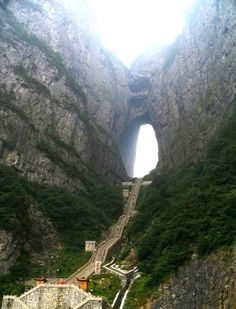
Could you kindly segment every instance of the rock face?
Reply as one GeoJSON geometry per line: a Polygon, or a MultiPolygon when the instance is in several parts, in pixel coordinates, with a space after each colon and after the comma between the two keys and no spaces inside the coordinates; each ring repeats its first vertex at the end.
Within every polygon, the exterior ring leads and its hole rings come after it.
{"type": "MultiPolygon", "coordinates": [[[[229,116],[236,104],[236,4],[234,0],[199,0],[184,32],[173,45],[139,58],[132,66],[130,72],[101,46],[92,18],[88,13],[86,2],[78,1],[80,7],[76,16],[66,11],[57,1],[36,0],[0,1],[0,163],[13,166],[32,181],[61,186],[75,191],[97,185],[117,182],[126,177],[123,161],[131,177],[139,126],[148,122],[153,125],[158,139],[160,166],[176,166],[190,161],[194,162],[200,158],[206,145],[229,116]]],[[[201,277],[208,283],[208,291],[202,282],[197,293],[200,302],[195,306],[196,298],[194,294],[188,299],[180,295],[193,293],[191,280],[183,279],[179,291],[176,287],[179,276],[174,279],[165,299],[166,307],[160,298],[152,308],[216,308],[218,303],[210,301],[215,288],[220,299],[227,299],[230,287],[234,284],[230,273],[220,281],[215,272],[223,270],[221,262],[213,259],[214,269],[194,259],[191,274],[184,270],[179,273],[180,278],[201,277]],[[176,300],[176,306],[171,305],[176,300]]],[[[0,268],[4,275],[20,254],[20,243],[13,239],[11,234],[6,231],[0,231],[0,268]]],[[[36,251],[44,250],[44,237],[34,244],[40,232],[36,230],[32,234],[32,245],[36,251]]],[[[32,209],[32,221],[38,219],[42,223],[37,210],[32,209]]],[[[47,233],[51,234],[50,222],[47,228],[47,233]]]]}
{"type": "Polygon", "coordinates": [[[151,124],[154,126],[149,109],[149,101],[150,95],[149,90],[151,85],[151,81],[154,74],[157,68],[163,63],[163,59],[164,55],[163,52],[158,52],[156,51],[142,56],[138,59],[132,64],[130,73],[129,86],[131,93],[128,100],[128,108],[126,122],[123,129],[123,134],[121,138],[121,147],[122,157],[127,171],[129,176],[133,176],[133,169],[135,160],[136,152],[136,146],[140,127],[144,124],[151,124]]]}
{"type": "Polygon", "coordinates": [[[19,241],[15,238],[11,232],[8,232],[4,230],[0,230],[0,276],[6,275],[10,267],[14,265],[21,252],[21,245],[19,241]]]}
{"type": "Polygon", "coordinates": [[[153,125],[158,141],[160,166],[175,166],[190,161],[196,161],[201,157],[204,148],[217,130],[229,116],[236,103],[236,74],[235,70],[236,62],[236,29],[235,25],[236,15],[235,1],[231,0],[208,0],[198,2],[185,30],[172,46],[166,48],[161,52],[138,59],[131,68],[131,74],[132,78],[130,87],[135,97],[144,96],[143,105],[149,116],[147,122],[153,125]]]}
{"type": "Polygon", "coordinates": [[[126,175],[120,157],[117,144],[119,132],[126,108],[126,99],[128,91],[127,71],[124,66],[102,48],[92,29],[89,15],[83,15],[88,11],[84,1],[80,1],[80,13],[77,17],[70,15],[58,2],[39,0],[37,1],[9,1],[6,7],[2,5],[0,9],[0,21],[1,25],[0,34],[0,92],[1,99],[0,110],[0,161],[5,164],[12,165],[20,171],[31,180],[43,183],[54,184],[76,190],[92,185],[118,181],[126,175]]]}
{"type": "Polygon", "coordinates": [[[79,7],[77,16],[67,11],[56,1],[35,0],[31,1],[16,1],[12,0],[7,2],[7,10],[1,3],[0,20],[1,24],[0,37],[0,88],[1,92],[0,127],[0,159],[2,163],[14,166],[31,180],[62,186],[75,190],[92,185],[117,181],[126,176],[120,153],[128,173],[132,177],[137,138],[140,126],[146,123],[152,124],[156,133],[159,146],[159,166],[174,166],[190,161],[196,161],[201,157],[203,150],[216,131],[229,116],[235,104],[236,82],[235,64],[236,44],[235,21],[236,13],[234,0],[215,0],[199,1],[184,32],[173,45],[150,53],[139,58],[132,66],[130,72],[101,46],[94,24],[85,1],[78,1],[79,7]]]}
{"type": "Polygon", "coordinates": [[[52,250],[60,248],[61,246],[59,238],[51,222],[42,213],[38,208],[37,203],[31,203],[28,209],[28,215],[30,223],[30,228],[27,235],[24,236],[28,238],[26,240],[23,235],[17,235],[16,231],[15,233],[5,230],[0,230],[0,276],[6,275],[11,267],[14,266],[21,253],[24,248],[29,253],[32,264],[44,264],[48,259],[48,255],[52,250]]]}
{"type": "Polygon", "coordinates": [[[28,214],[30,222],[32,228],[31,228],[29,236],[28,243],[33,261],[35,258],[45,260],[49,251],[61,247],[60,243],[59,238],[52,224],[47,217],[43,215],[36,203],[31,203],[28,210],[28,214]]]}
{"type": "Polygon", "coordinates": [[[147,307],[153,309],[193,309],[230,308],[235,308],[236,293],[235,280],[236,263],[235,248],[232,252],[219,252],[211,255],[204,260],[198,258],[196,255],[192,257],[192,261],[187,265],[179,270],[176,275],[171,278],[169,282],[159,287],[158,294],[159,298],[147,307]]]}

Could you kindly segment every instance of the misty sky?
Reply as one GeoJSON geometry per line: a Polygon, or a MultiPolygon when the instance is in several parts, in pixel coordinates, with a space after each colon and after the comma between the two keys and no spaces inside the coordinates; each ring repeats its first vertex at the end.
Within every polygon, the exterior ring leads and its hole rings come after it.
{"type": "MultiPolygon", "coordinates": [[[[186,20],[187,14],[196,0],[87,0],[88,3],[97,21],[103,45],[114,53],[128,68],[132,62],[137,57],[150,46],[159,46],[171,44],[182,31],[186,20]]],[[[146,126],[141,128],[137,148],[137,158],[134,169],[134,176],[142,176],[146,174],[156,166],[157,160],[157,147],[153,130],[146,126]]],[[[65,2],[75,13],[76,8],[81,0],[60,0],[65,2]]]]}

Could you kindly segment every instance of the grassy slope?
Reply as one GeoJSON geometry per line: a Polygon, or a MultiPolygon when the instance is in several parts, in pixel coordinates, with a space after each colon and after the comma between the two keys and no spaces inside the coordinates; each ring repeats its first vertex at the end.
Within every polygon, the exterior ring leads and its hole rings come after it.
{"type": "Polygon", "coordinates": [[[89,286],[91,291],[93,295],[97,296],[101,296],[107,299],[107,300],[111,305],[116,295],[121,288],[121,282],[119,277],[113,274],[110,273],[104,274],[105,273],[98,275],[93,275],[90,280],[89,286]]]}
{"type": "MultiPolygon", "coordinates": [[[[61,276],[67,276],[78,267],[80,258],[85,259],[89,256],[84,256],[83,252],[84,248],[84,241],[87,239],[94,239],[98,240],[102,232],[110,226],[117,218],[121,214],[123,206],[122,196],[120,187],[108,187],[96,189],[92,189],[86,194],[82,193],[76,194],[72,193],[60,188],[48,186],[44,186],[28,182],[27,180],[19,176],[14,169],[0,165],[0,228],[13,232],[15,236],[26,242],[30,234],[32,228],[27,211],[32,201],[37,202],[41,211],[48,217],[53,224],[59,236],[64,247],[60,254],[59,261],[61,265],[55,266],[62,269],[63,273],[57,274],[61,276]]],[[[17,263],[12,269],[8,276],[0,279],[0,294],[16,292],[22,292],[22,281],[45,270],[39,268],[35,270],[30,268],[28,251],[23,251],[17,263]]],[[[47,263],[47,273],[50,277],[50,263],[47,263]]]]}
{"type": "Polygon", "coordinates": [[[203,160],[197,164],[180,167],[176,169],[164,170],[160,175],[156,174],[152,175],[153,179],[152,185],[143,191],[139,200],[138,208],[139,212],[128,231],[129,239],[133,241],[137,253],[139,268],[144,274],[145,278],[135,284],[126,308],[132,309],[140,287],[144,294],[143,298],[148,295],[149,291],[167,278],[195,252],[202,256],[206,255],[212,251],[222,247],[231,245],[235,241],[236,229],[236,113],[235,111],[227,124],[219,133],[217,137],[211,143],[203,160]]]}

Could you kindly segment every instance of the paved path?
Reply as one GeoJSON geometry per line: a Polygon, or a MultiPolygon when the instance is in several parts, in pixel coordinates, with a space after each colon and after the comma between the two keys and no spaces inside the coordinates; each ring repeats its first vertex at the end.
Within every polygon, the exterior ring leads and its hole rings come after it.
{"type": "Polygon", "coordinates": [[[131,215],[135,207],[137,198],[141,184],[143,179],[141,178],[136,180],[135,184],[133,186],[128,200],[124,207],[123,215],[121,215],[116,224],[112,228],[110,234],[106,240],[99,244],[96,251],[92,255],[89,262],[70,276],[66,281],[66,283],[72,284],[78,284],[77,278],[87,278],[93,274],[95,267],[95,261],[100,261],[103,263],[105,260],[108,252],[110,248],[112,248],[121,237],[123,232],[124,228],[128,222],[131,215]]]}

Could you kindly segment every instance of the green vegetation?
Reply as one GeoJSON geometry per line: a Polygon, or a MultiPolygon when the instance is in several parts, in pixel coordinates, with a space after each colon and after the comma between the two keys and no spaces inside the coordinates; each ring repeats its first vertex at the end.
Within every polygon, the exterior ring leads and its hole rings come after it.
{"type": "Polygon", "coordinates": [[[42,140],[37,143],[37,147],[41,152],[45,153],[48,158],[55,164],[59,166],[63,171],[65,171],[68,176],[73,178],[77,178],[87,185],[91,184],[91,183],[88,176],[83,172],[73,163],[65,161],[61,156],[59,152],[55,150],[43,140],[42,140]]]}
{"type": "Polygon", "coordinates": [[[53,250],[49,253],[48,258],[44,263],[36,264],[31,265],[27,278],[35,278],[39,277],[43,275],[47,278],[66,278],[70,276],[73,272],[81,267],[88,262],[91,256],[91,252],[79,251],[71,250],[67,248],[61,248],[63,249],[53,250]]]}
{"type": "Polygon", "coordinates": [[[72,75],[65,69],[64,72],[65,70],[66,81],[66,85],[71,88],[76,95],[82,97],[85,103],[86,101],[86,97],[81,87],[72,75]]]}
{"type": "Polygon", "coordinates": [[[80,156],[78,152],[76,152],[75,148],[72,146],[68,144],[67,144],[61,140],[58,136],[51,134],[49,134],[49,136],[54,143],[59,147],[66,150],[69,154],[70,153],[79,159],[80,159],[80,156]]]}
{"type": "Polygon", "coordinates": [[[28,253],[24,250],[23,249],[20,256],[18,259],[17,263],[12,267],[10,271],[6,276],[2,277],[0,277],[0,307],[1,305],[2,295],[11,295],[9,294],[17,295],[21,295],[25,290],[25,286],[22,282],[22,280],[26,277],[29,272],[29,257],[28,253]]]}
{"type": "Polygon", "coordinates": [[[197,164],[184,166],[174,169],[167,169],[152,175],[153,181],[152,185],[142,190],[138,205],[138,213],[128,231],[129,242],[132,240],[137,253],[139,268],[145,276],[149,276],[144,288],[146,291],[167,279],[173,271],[186,262],[193,253],[197,253],[203,257],[216,249],[229,247],[235,240],[236,230],[236,113],[235,111],[227,124],[210,144],[203,160],[197,164]]]}
{"type": "Polygon", "coordinates": [[[40,82],[36,79],[29,75],[28,75],[26,71],[22,65],[18,65],[14,67],[14,69],[15,73],[23,78],[31,88],[32,88],[39,94],[41,94],[45,96],[50,98],[51,96],[49,91],[47,87],[45,86],[40,82]]]}
{"type": "MultiPolygon", "coordinates": [[[[46,55],[50,65],[57,68],[58,72],[58,79],[64,75],[66,79],[66,85],[71,88],[74,93],[78,96],[82,98],[83,102],[87,101],[85,94],[77,81],[67,69],[59,53],[55,52],[47,43],[33,34],[28,32],[25,28],[6,7],[2,4],[0,4],[1,7],[5,10],[8,24],[11,25],[13,33],[15,34],[19,41],[23,41],[31,45],[36,47],[40,50],[46,55]]],[[[28,4],[31,2],[27,0],[28,4]]],[[[31,80],[32,84],[35,82],[31,80]]]]}
{"type": "Polygon", "coordinates": [[[28,122],[28,118],[26,114],[25,114],[23,110],[11,102],[15,99],[14,94],[15,93],[10,93],[8,94],[4,91],[1,88],[0,90],[0,106],[2,106],[5,108],[10,110],[14,113],[18,114],[18,115],[23,121],[28,122]]]}
{"type": "MultiPolygon", "coordinates": [[[[91,166],[86,163],[83,162],[80,155],[72,145],[68,144],[67,144],[63,141],[57,136],[53,134],[48,134],[49,138],[61,149],[63,149],[67,151],[70,154],[80,160],[81,165],[83,165],[83,169],[82,173],[81,170],[79,175],[83,174],[82,175],[83,179],[87,179],[87,183],[89,178],[98,177],[98,176],[95,171],[91,168],[91,166]]],[[[80,177],[82,176],[77,176],[80,177]]]]}
{"type": "MultiPolygon", "coordinates": [[[[7,109],[16,114],[24,121],[27,123],[28,123],[28,127],[33,131],[36,131],[36,129],[33,123],[31,123],[28,117],[24,111],[20,107],[15,105],[13,102],[14,99],[15,101],[15,96],[13,92],[8,93],[3,89],[0,88],[0,106],[1,106],[5,109],[7,109]]],[[[7,126],[10,127],[10,125],[7,126]]]]}
{"type": "Polygon", "coordinates": [[[89,286],[90,290],[92,294],[97,296],[101,296],[107,299],[111,305],[116,295],[121,288],[121,283],[120,278],[113,274],[101,274],[99,275],[93,275],[90,281],[89,286]]]}
{"type": "Polygon", "coordinates": [[[23,251],[18,261],[17,265],[12,268],[8,276],[0,279],[1,293],[12,293],[17,286],[22,293],[22,281],[35,275],[43,272],[50,276],[52,270],[59,269],[58,276],[66,276],[77,269],[80,265],[82,258],[82,263],[87,260],[89,256],[83,253],[85,240],[98,240],[101,236],[102,231],[106,230],[122,213],[123,205],[121,187],[92,188],[86,194],[82,192],[76,194],[57,187],[41,185],[29,182],[24,178],[18,175],[15,169],[0,165],[0,224],[1,228],[11,231],[15,236],[23,242],[28,241],[33,227],[28,214],[28,209],[32,203],[37,203],[39,209],[52,223],[63,245],[63,249],[56,253],[58,263],[57,268],[50,259],[47,266],[35,268],[30,266],[28,253],[23,251]]]}
{"type": "Polygon", "coordinates": [[[94,207],[99,210],[102,222],[107,226],[108,226],[110,222],[115,223],[118,213],[117,214],[117,209],[119,209],[119,213],[121,214],[122,210],[121,208],[122,200],[121,188],[117,186],[118,187],[110,186],[105,186],[107,187],[96,188],[96,190],[91,190],[89,191],[90,197],[93,202],[94,207]],[[109,198],[109,201],[110,207],[108,207],[105,196],[109,198]],[[109,222],[107,220],[109,217],[109,222]]]}
{"type": "Polygon", "coordinates": [[[203,105],[207,111],[209,111],[213,104],[213,93],[211,89],[209,87],[206,92],[205,96],[203,100],[203,105]]]}
{"type": "Polygon", "coordinates": [[[152,291],[147,285],[148,280],[148,276],[142,276],[137,279],[134,282],[127,296],[127,299],[126,299],[124,308],[127,309],[134,309],[139,308],[145,305],[147,301],[147,297],[148,297],[151,295],[152,291]]]}

